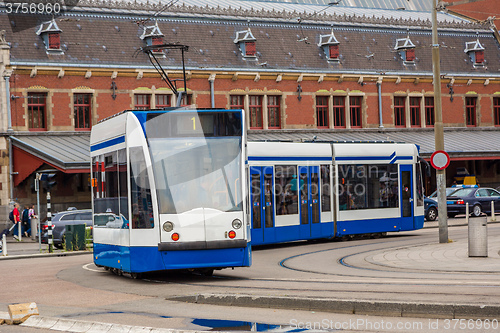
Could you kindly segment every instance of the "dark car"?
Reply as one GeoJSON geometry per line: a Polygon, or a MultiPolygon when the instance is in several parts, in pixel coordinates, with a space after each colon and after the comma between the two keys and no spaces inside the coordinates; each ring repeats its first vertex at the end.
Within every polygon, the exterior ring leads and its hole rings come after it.
{"type": "MultiPolygon", "coordinates": [[[[455,191],[459,189],[459,187],[447,187],[445,190],[446,196],[448,196],[452,194],[455,191]]],[[[437,190],[427,197],[429,198],[436,201],[438,200],[437,195],[437,190]]]]}
{"type": "MultiPolygon", "coordinates": [[[[89,208],[85,210],[70,210],[56,213],[52,218],[53,239],[53,243],[56,248],[63,248],[64,241],[64,237],[66,230],[66,225],[71,225],[84,224],[88,227],[92,227],[92,212],[89,208]]],[[[47,244],[48,242],[47,227],[42,232],[41,243],[47,244]]]]}
{"type": "Polygon", "coordinates": [[[438,215],[438,205],[437,201],[427,197],[424,197],[424,215],[426,220],[429,221],[435,221],[438,215]]]}
{"type": "Polygon", "coordinates": [[[447,198],[447,209],[449,217],[453,217],[459,214],[465,214],[466,210],[466,203],[469,203],[469,211],[471,215],[477,217],[485,213],[491,213],[491,203],[493,200],[495,212],[496,211],[500,210],[500,192],[492,188],[467,187],[459,189],[451,194],[447,198]]]}

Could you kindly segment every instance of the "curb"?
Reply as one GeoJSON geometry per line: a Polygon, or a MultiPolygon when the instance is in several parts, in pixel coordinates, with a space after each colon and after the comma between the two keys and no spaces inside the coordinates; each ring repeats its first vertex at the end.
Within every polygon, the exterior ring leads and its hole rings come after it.
{"type": "Polygon", "coordinates": [[[229,306],[272,308],[339,313],[397,317],[406,317],[440,319],[467,319],[471,318],[484,319],[500,319],[500,305],[481,305],[461,304],[429,303],[425,304],[408,302],[400,302],[357,300],[324,299],[318,298],[279,297],[263,296],[218,294],[200,294],[198,295],[173,297],[166,299],[171,301],[229,306]]]}
{"type": "Polygon", "coordinates": [[[85,321],[61,318],[47,317],[35,315],[30,317],[23,323],[18,326],[60,331],[80,333],[99,333],[116,332],[139,333],[206,333],[206,331],[186,330],[147,327],[139,326],[132,326],[119,324],[98,322],[85,321]]]}
{"type": "Polygon", "coordinates": [[[17,255],[10,255],[4,256],[0,255],[0,261],[4,260],[25,259],[35,258],[54,257],[60,257],[71,256],[87,254],[91,254],[94,252],[90,251],[73,251],[72,252],[68,252],[46,253],[27,254],[17,255]]]}

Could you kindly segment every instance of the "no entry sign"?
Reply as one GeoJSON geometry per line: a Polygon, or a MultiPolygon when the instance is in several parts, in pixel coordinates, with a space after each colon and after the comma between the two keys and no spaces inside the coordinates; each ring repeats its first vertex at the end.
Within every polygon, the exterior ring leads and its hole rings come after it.
{"type": "Polygon", "coordinates": [[[449,166],[450,162],[450,158],[448,154],[444,151],[440,150],[434,152],[431,156],[431,164],[435,169],[439,170],[443,170],[449,166]]]}

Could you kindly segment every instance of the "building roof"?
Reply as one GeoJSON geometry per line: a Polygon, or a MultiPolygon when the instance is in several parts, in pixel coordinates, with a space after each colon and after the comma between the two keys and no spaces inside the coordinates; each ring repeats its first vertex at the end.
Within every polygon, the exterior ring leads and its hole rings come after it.
{"type": "Polygon", "coordinates": [[[90,133],[74,133],[46,132],[48,133],[26,134],[18,134],[11,136],[12,142],[14,146],[19,148],[61,170],[69,172],[72,170],[90,169],[90,133]]]}
{"type": "MultiPolygon", "coordinates": [[[[339,1],[338,7],[353,7],[360,8],[383,9],[403,9],[407,11],[412,11],[431,12],[433,1],[425,0],[339,0],[339,1]]],[[[500,6],[497,0],[447,0],[446,3],[447,8],[452,10],[477,19],[484,20],[491,16],[500,16],[500,6]]],[[[321,5],[326,6],[333,1],[330,0],[288,0],[287,3],[298,4],[321,5]]],[[[258,0],[256,1],[274,3],[284,2],[283,0],[258,0]]],[[[256,0],[240,0],[243,1],[250,1],[254,2],[256,0]]]]}
{"type": "MultiPolygon", "coordinates": [[[[351,7],[366,8],[393,9],[401,8],[405,8],[405,10],[422,11],[430,11],[430,1],[426,0],[413,0],[411,1],[405,0],[342,0],[339,2],[339,6],[351,7]]],[[[290,0],[289,3],[306,4],[320,4],[327,5],[333,1],[330,0],[290,0]]],[[[258,0],[264,2],[269,2],[274,3],[281,2],[284,0],[258,0]]],[[[241,0],[246,1],[248,0],[241,0]]]]}
{"type": "MultiPolygon", "coordinates": [[[[190,46],[185,61],[187,70],[268,71],[330,73],[361,73],[376,74],[381,73],[412,74],[432,74],[430,22],[424,17],[396,16],[386,17],[372,10],[363,17],[359,8],[351,14],[328,13],[340,8],[329,8],[321,13],[321,17],[306,15],[317,12],[318,6],[307,5],[277,4],[265,11],[258,11],[252,8],[230,9],[229,5],[241,4],[254,5],[250,1],[217,0],[212,5],[221,5],[225,3],[227,8],[201,7],[207,0],[183,0],[181,4],[153,17],[163,34],[164,42],[190,46]],[[234,41],[237,32],[250,28],[256,40],[256,61],[249,61],[244,58],[234,41]],[[324,53],[318,45],[320,36],[333,31],[339,42],[340,62],[328,63],[324,53]],[[415,63],[408,67],[394,50],[397,40],[408,35],[416,46],[415,63]],[[188,3],[200,5],[195,10],[188,3]],[[300,20],[296,19],[305,11],[300,20]]],[[[36,33],[42,23],[36,15],[0,15],[0,25],[6,29],[6,39],[11,45],[11,65],[28,65],[61,66],[93,68],[106,68],[153,69],[148,58],[141,50],[146,42],[140,38],[144,33],[144,27],[155,23],[149,19],[154,11],[152,6],[150,12],[121,9],[113,9],[113,15],[103,12],[87,7],[76,8],[56,20],[61,31],[60,41],[62,54],[52,54],[46,51],[43,40],[36,33]]],[[[447,23],[440,29],[441,59],[441,73],[451,74],[499,76],[500,63],[499,45],[488,25],[474,25],[458,20],[447,23]],[[467,42],[475,41],[477,37],[484,47],[485,67],[474,68],[468,56],[463,51],[467,42]]],[[[168,70],[181,70],[181,53],[171,49],[160,63],[168,70]]],[[[399,11],[381,10],[396,15],[399,11]]]]}

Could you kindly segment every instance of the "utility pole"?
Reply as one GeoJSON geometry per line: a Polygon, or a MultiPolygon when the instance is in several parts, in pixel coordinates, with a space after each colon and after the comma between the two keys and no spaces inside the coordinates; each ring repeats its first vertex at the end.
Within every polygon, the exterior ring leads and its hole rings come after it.
{"type": "MultiPolygon", "coordinates": [[[[442,114],[441,88],[440,69],[440,63],[439,46],[437,28],[437,3],[439,0],[432,0],[432,51],[433,73],[434,97],[435,119],[434,131],[435,133],[435,151],[444,151],[444,134],[442,114]]],[[[439,243],[448,243],[447,203],[446,202],[446,173],[444,169],[442,170],[436,170],[436,178],[438,197],[438,212],[439,216],[438,220],[439,230],[439,243]]]]}

